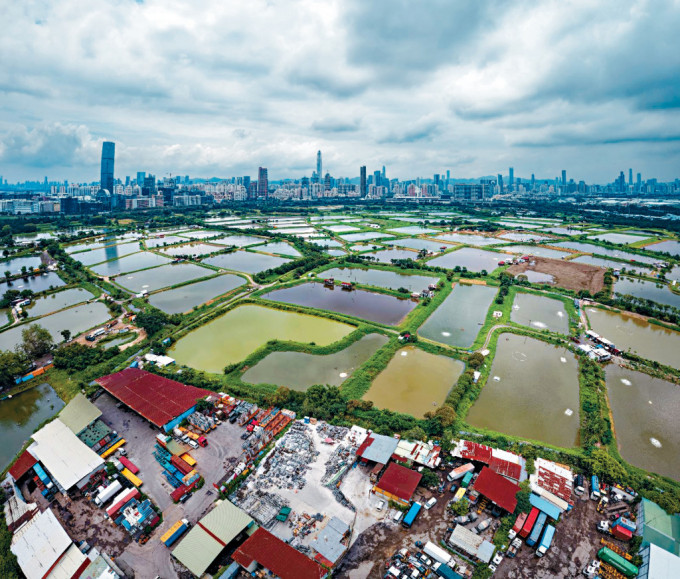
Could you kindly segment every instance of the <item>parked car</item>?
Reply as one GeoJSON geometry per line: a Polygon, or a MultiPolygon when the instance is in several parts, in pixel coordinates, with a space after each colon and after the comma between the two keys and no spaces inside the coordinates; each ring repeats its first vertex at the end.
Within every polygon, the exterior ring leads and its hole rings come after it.
{"type": "Polygon", "coordinates": [[[427,501],[424,506],[424,508],[428,510],[432,508],[437,502],[437,498],[433,497],[427,501]]]}
{"type": "Polygon", "coordinates": [[[377,503],[376,510],[378,511],[382,511],[385,505],[385,501],[383,500],[379,500],[378,505],[377,503]]]}

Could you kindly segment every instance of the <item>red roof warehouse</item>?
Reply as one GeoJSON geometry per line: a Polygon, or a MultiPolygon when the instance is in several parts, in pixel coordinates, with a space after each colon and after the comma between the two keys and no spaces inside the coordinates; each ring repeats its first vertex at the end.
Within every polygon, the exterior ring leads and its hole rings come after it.
{"type": "Polygon", "coordinates": [[[321,579],[329,572],[320,565],[307,557],[263,528],[259,528],[256,532],[243,543],[234,553],[232,557],[237,563],[252,573],[259,564],[281,579],[321,579]]]}
{"type": "Polygon", "coordinates": [[[498,506],[511,513],[514,512],[517,502],[516,495],[520,488],[517,484],[503,477],[487,467],[484,467],[474,483],[474,489],[498,506]]]}
{"type": "Polygon", "coordinates": [[[421,479],[422,475],[416,471],[404,467],[395,463],[390,463],[388,467],[375,488],[376,492],[382,492],[383,494],[390,495],[399,499],[404,502],[409,502],[421,479]]]}
{"type": "Polygon", "coordinates": [[[16,482],[23,476],[38,462],[37,459],[26,450],[18,457],[18,458],[9,470],[9,473],[16,482]]]}
{"type": "Polygon", "coordinates": [[[186,412],[195,406],[197,401],[210,395],[210,391],[190,386],[135,368],[126,368],[120,372],[99,378],[95,381],[100,385],[110,394],[160,428],[186,412]]]}

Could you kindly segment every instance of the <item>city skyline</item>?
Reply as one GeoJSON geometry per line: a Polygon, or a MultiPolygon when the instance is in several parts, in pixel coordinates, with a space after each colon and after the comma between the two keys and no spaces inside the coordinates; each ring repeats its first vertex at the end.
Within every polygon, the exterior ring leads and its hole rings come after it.
{"type": "Polygon", "coordinates": [[[460,2],[432,2],[422,8],[405,2],[298,2],[295,6],[255,1],[244,6],[210,2],[200,14],[182,3],[157,1],[109,3],[93,0],[83,21],[78,2],[68,1],[52,5],[8,5],[7,20],[12,23],[0,41],[3,57],[3,105],[0,111],[0,174],[12,181],[44,178],[95,181],[102,141],[116,141],[119,175],[133,175],[144,168],[162,176],[172,173],[203,175],[253,174],[259,165],[268,167],[271,180],[310,173],[312,151],[323,150],[324,165],[336,175],[355,175],[359,166],[390,167],[394,176],[427,175],[449,169],[454,177],[491,175],[512,164],[517,173],[552,178],[564,170],[589,182],[608,182],[628,166],[666,181],[674,179],[680,162],[680,58],[669,44],[680,22],[680,6],[669,2],[636,3],[624,8],[612,1],[564,6],[547,2],[472,5],[460,2]],[[104,39],[93,36],[95,29],[108,31],[104,39]]]}

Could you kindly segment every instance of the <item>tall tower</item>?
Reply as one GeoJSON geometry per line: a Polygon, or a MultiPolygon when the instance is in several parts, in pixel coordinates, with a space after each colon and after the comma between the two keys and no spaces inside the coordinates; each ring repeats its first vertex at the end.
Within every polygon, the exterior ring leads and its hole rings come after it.
{"type": "Polygon", "coordinates": [[[114,170],[115,148],[115,142],[104,141],[102,147],[100,182],[100,188],[108,190],[112,195],[114,186],[114,170]]]}
{"type": "Polygon", "coordinates": [[[561,174],[562,176],[562,186],[565,187],[566,187],[567,178],[566,171],[567,170],[562,170],[561,174]]]}
{"type": "Polygon", "coordinates": [[[628,183],[631,187],[633,184],[633,172],[632,168],[629,168],[629,178],[628,183]]]}
{"type": "Polygon", "coordinates": [[[323,177],[322,168],[322,155],[321,150],[317,151],[316,172],[319,179],[320,181],[323,177]]]}
{"type": "Polygon", "coordinates": [[[258,172],[257,190],[257,194],[258,198],[268,198],[268,172],[267,168],[259,167],[258,172]]]}
{"type": "Polygon", "coordinates": [[[361,197],[365,197],[367,193],[366,166],[361,166],[360,169],[360,195],[361,197]]]}
{"type": "Polygon", "coordinates": [[[510,166],[509,171],[509,177],[508,190],[511,191],[514,189],[514,168],[510,166]]]}

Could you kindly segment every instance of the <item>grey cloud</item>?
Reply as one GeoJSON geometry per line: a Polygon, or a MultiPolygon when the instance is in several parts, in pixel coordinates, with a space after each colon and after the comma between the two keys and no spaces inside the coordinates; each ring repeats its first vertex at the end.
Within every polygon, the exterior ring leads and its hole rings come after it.
{"type": "Polygon", "coordinates": [[[359,130],[361,123],[359,119],[348,120],[332,118],[318,119],[312,123],[312,129],[319,132],[326,133],[338,133],[353,132],[359,130]]]}
{"type": "Polygon", "coordinates": [[[403,144],[416,142],[431,139],[440,132],[439,122],[432,120],[422,120],[402,128],[394,129],[389,131],[381,137],[378,138],[378,142],[382,144],[394,143],[395,144],[403,144]]]}

